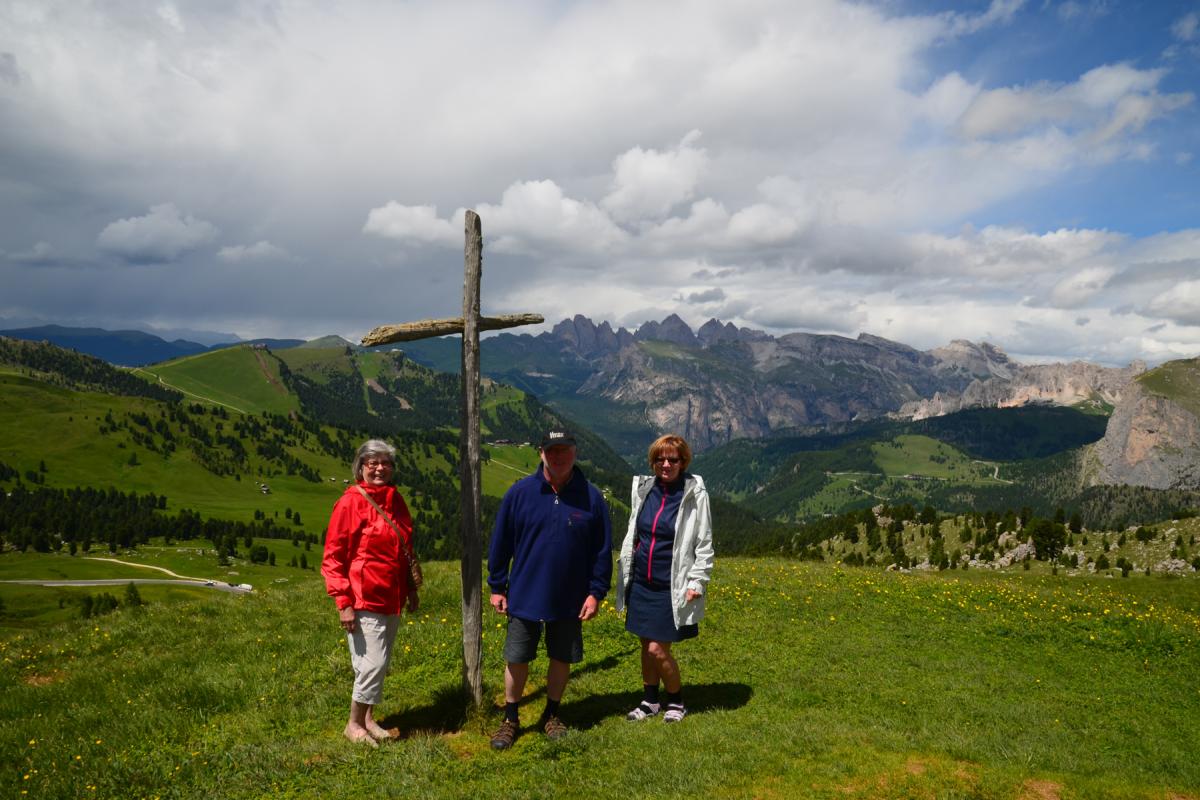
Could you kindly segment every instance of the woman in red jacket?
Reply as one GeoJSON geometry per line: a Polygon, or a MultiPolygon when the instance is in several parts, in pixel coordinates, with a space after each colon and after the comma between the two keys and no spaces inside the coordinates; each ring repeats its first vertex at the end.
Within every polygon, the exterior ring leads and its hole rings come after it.
{"type": "Polygon", "coordinates": [[[328,594],[335,599],[341,626],[346,632],[355,676],[349,720],[343,734],[352,741],[377,746],[375,741],[392,737],[373,717],[373,707],[382,700],[382,690],[402,605],[412,612],[420,605],[416,586],[410,585],[408,555],[412,550],[412,522],[406,503],[394,486],[395,449],[384,441],[369,440],[358,449],[352,468],[355,481],[335,504],[327,532],[322,568],[328,594]]]}

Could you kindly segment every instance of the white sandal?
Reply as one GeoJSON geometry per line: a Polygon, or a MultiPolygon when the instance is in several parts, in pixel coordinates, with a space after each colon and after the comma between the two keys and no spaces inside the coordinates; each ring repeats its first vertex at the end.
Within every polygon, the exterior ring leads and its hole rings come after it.
{"type": "Polygon", "coordinates": [[[685,716],[687,712],[685,707],[681,704],[672,703],[668,705],[664,715],[664,723],[673,723],[680,722],[685,716]]]}
{"type": "Polygon", "coordinates": [[[643,701],[625,716],[628,721],[640,721],[656,715],[659,713],[661,706],[657,703],[651,703],[643,701]]]}

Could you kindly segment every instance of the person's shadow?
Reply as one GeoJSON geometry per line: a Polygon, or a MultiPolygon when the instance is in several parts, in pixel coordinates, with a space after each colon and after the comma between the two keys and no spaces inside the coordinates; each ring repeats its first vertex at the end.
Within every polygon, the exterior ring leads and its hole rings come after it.
{"type": "MultiPolygon", "coordinates": [[[[471,712],[471,702],[458,686],[448,685],[436,691],[431,704],[391,714],[379,721],[383,727],[398,733],[398,738],[407,738],[421,732],[436,734],[461,731],[465,727],[471,712]]],[[[612,669],[623,663],[622,658],[636,651],[636,647],[630,651],[615,654],[577,666],[572,672],[572,678],[583,674],[612,669]]],[[[545,687],[541,686],[523,696],[522,703],[527,704],[538,701],[544,695],[545,687]]]]}
{"type": "MultiPolygon", "coordinates": [[[[591,728],[612,717],[623,717],[643,699],[641,693],[636,691],[592,695],[576,701],[565,700],[563,706],[563,718],[572,727],[580,729],[591,728]]],[[[743,707],[748,703],[753,693],[751,687],[742,683],[720,682],[704,684],[685,684],[684,698],[689,715],[718,710],[730,710],[743,707]]]]}
{"type": "MultiPolygon", "coordinates": [[[[424,733],[437,735],[464,730],[472,708],[469,698],[458,685],[447,685],[436,691],[432,703],[388,715],[379,722],[385,728],[397,732],[398,739],[424,733]]],[[[566,699],[563,706],[563,717],[573,728],[588,729],[611,717],[622,717],[643,699],[637,690],[604,694],[594,694],[578,700],[566,699]]],[[[753,693],[751,687],[742,683],[721,682],[685,685],[685,701],[690,715],[707,711],[736,709],[747,705],[753,693]]],[[[573,676],[616,668],[629,653],[619,653],[582,665],[571,672],[573,676]]],[[[543,686],[523,697],[522,703],[528,703],[545,694],[543,686]]]]}

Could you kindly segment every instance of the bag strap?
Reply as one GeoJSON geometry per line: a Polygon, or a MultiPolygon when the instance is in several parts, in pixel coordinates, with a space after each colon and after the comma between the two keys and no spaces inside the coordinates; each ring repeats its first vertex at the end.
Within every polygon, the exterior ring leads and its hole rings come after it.
{"type": "Polygon", "coordinates": [[[375,509],[380,515],[393,529],[396,533],[403,549],[406,557],[410,563],[415,563],[416,560],[410,544],[397,525],[388,513],[383,510],[380,506],[361,485],[356,484],[355,488],[357,488],[362,495],[375,509]]]}

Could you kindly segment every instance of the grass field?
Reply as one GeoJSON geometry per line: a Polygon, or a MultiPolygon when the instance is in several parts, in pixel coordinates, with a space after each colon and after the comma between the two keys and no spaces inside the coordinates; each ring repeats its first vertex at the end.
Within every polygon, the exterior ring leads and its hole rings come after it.
{"type": "Polygon", "coordinates": [[[957,449],[930,437],[919,435],[901,435],[889,442],[881,442],[872,446],[875,461],[885,476],[891,477],[913,475],[965,483],[982,482],[993,482],[993,464],[974,461],[957,449]]]}
{"type": "Polygon", "coordinates": [[[261,408],[281,415],[300,410],[296,398],[289,394],[280,377],[277,364],[263,353],[244,346],[236,346],[134,370],[137,373],[185,393],[189,400],[219,400],[230,409],[246,413],[257,413],[261,408]]]}
{"type": "MultiPolygon", "coordinates": [[[[149,606],[86,621],[75,619],[0,635],[0,795],[8,797],[394,797],[1071,798],[1200,798],[1200,686],[1200,581],[1137,577],[1121,580],[960,572],[906,575],[768,559],[718,559],[700,638],[677,646],[691,715],[676,727],[622,720],[638,696],[637,644],[609,603],[585,629],[587,653],[568,690],[562,713],[574,732],[557,744],[527,730],[510,753],[492,753],[486,744],[496,713],[468,713],[458,698],[460,633],[457,564],[429,563],[421,611],[403,620],[380,714],[405,737],[371,752],[341,740],[351,675],[345,645],[318,577],[310,574],[242,596],[209,593],[197,598],[152,599],[149,606]]],[[[489,702],[500,700],[502,630],[490,612],[485,618],[485,669],[489,702]]],[[[534,664],[523,723],[531,727],[542,706],[543,658],[534,664]]]]}

